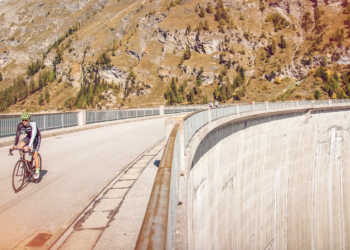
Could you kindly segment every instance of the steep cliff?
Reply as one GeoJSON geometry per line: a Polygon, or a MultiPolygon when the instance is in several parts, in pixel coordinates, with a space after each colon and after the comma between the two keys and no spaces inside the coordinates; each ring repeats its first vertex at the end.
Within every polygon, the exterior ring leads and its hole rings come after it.
{"type": "Polygon", "coordinates": [[[349,40],[349,9],[347,1],[327,0],[308,1],[292,0],[269,0],[179,1],[154,0],[134,2],[130,0],[78,1],[5,1],[0,2],[0,66],[1,110],[30,110],[104,107],[107,101],[105,93],[115,95],[116,99],[111,107],[125,106],[130,107],[170,104],[200,103],[215,98],[223,102],[281,100],[322,98],[346,98],[350,93],[347,68],[350,63],[349,40]]]}

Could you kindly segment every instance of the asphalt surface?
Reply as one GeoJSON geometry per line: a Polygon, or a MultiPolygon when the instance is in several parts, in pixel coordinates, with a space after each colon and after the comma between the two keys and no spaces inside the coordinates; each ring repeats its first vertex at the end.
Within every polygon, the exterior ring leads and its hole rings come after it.
{"type": "Polygon", "coordinates": [[[165,136],[165,118],[158,119],[122,124],[74,133],[43,139],[40,151],[43,161],[42,180],[38,183],[30,183],[18,193],[14,193],[12,186],[12,173],[14,165],[18,159],[18,153],[12,157],[8,157],[8,147],[0,148],[1,165],[0,186],[1,197],[0,202],[0,249],[12,249],[22,245],[39,233],[53,234],[49,241],[55,241],[93,199],[121,170],[125,166],[158,141],[165,136]]]}

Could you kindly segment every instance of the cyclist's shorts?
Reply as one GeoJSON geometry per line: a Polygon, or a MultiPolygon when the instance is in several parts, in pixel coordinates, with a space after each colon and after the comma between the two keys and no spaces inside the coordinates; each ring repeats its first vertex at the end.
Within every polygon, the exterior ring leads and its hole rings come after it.
{"type": "MultiPolygon", "coordinates": [[[[32,150],[33,151],[39,152],[40,147],[41,143],[41,137],[40,135],[34,140],[32,150]]],[[[30,139],[32,138],[26,137],[21,141],[24,142],[25,142],[26,146],[28,146],[30,142],[30,139]]]]}

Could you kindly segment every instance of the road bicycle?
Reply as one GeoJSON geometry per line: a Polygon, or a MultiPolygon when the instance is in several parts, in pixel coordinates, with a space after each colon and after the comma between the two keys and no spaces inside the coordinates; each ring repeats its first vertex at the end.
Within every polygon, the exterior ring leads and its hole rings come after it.
{"type": "MultiPolygon", "coordinates": [[[[20,158],[15,165],[13,172],[12,181],[13,188],[15,192],[16,193],[20,191],[23,187],[26,179],[30,179],[28,178],[31,177],[31,180],[35,183],[39,182],[40,178],[36,179],[34,177],[36,170],[35,162],[34,158],[34,154],[35,153],[30,150],[18,149],[10,149],[9,151],[9,155],[13,156],[12,151],[17,150],[21,152],[20,158]],[[31,160],[26,160],[25,158],[25,154],[27,153],[31,156],[31,160]]],[[[40,154],[38,153],[39,163],[40,173],[41,171],[42,163],[42,159],[40,154]]]]}

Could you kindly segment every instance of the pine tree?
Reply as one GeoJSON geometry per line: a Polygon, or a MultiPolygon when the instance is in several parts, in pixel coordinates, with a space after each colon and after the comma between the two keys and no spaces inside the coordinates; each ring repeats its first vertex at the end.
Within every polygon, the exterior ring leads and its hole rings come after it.
{"type": "Polygon", "coordinates": [[[202,18],[206,17],[205,16],[205,11],[202,7],[199,14],[199,16],[202,18]]]}
{"type": "Polygon", "coordinates": [[[38,103],[39,106],[42,106],[43,104],[43,98],[42,93],[40,93],[38,103]]]}
{"type": "Polygon", "coordinates": [[[219,22],[222,18],[222,14],[221,9],[218,9],[215,15],[215,20],[219,22]]]}
{"type": "Polygon", "coordinates": [[[188,98],[188,102],[192,104],[194,103],[195,96],[194,93],[194,89],[192,89],[189,94],[187,100],[188,98]]]}
{"type": "Polygon", "coordinates": [[[202,21],[199,23],[198,31],[201,31],[204,27],[204,25],[202,21]]]}
{"type": "Polygon", "coordinates": [[[208,97],[206,94],[203,99],[202,104],[208,104],[209,103],[208,98],[208,97]]]}
{"type": "Polygon", "coordinates": [[[285,49],[287,46],[286,41],[283,35],[281,35],[281,45],[280,43],[281,49],[285,49]]]}
{"type": "Polygon", "coordinates": [[[316,98],[317,100],[321,98],[322,96],[322,94],[320,90],[318,89],[316,89],[314,93],[315,100],[316,98]]]}
{"type": "Polygon", "coordinates": [[[33,77],[30,81],[29,88],[30,95],[31,94],[35,92],[35,83],[33,77]]]}
{"type": "Polygon", "coordinates": [[[338,74],[336,70],[333,77],[339,84],[340,79],[338,74]]]}
{"type": "Polygon", "coordinates": [[[175,79],[173,76],[172,81],[170,86],[174,94],[174,96],[177,96],[178,93],[177,88],[175,83],[175,79]]]}
{"type": "Polygon", "coordinates": [[[189,60],[191,57],[191,52],[189,47],[187,44],[186,49],[183,57],[184,59],[185,60],[189,60]]]}
{"type": "Polygon", "coordinates": [[[209,25],[207,20],[205,20],[203,29],[207,31],[209,31],[209,25]]]}
{"type": "Polygon", "coordinates": [[[207,6],[206,11],[210,14],[211,14],[215,11],[214,10],[211,4],[209,3],[207,6]]]}
{"type": "Polygon", "coordinates": [[[197,86],[201,86],[202,84],[202,79],[201,74],[198,74],[197,79],[197,86]]]}
{"type": "Polygon", "coordinates": [[[276,43],[274,39],[273,38],[270,46],[270,54],[273,55],[276,53],[276,43]]]}
{"type": "Polygon", "coordinates": [[[50,95],[48,89],[49,88],[46,88],[45,93],[45,100],[48,104],[50,101],[50,95]]]}
{"type": "Polygon", "coordinates": [[[321,63],[323,67],[326,67],[328,63],[327,62],[327,57],[325,56],[323,56],[322,63],[321,63]]]}
{"type": "Polygon", "coordinates": [[[43,74],[39,73],[38,82],[38,86],[39,90],[43,88],[44,86],[43,77],[42,79],[42,75],[43,74]]]}

